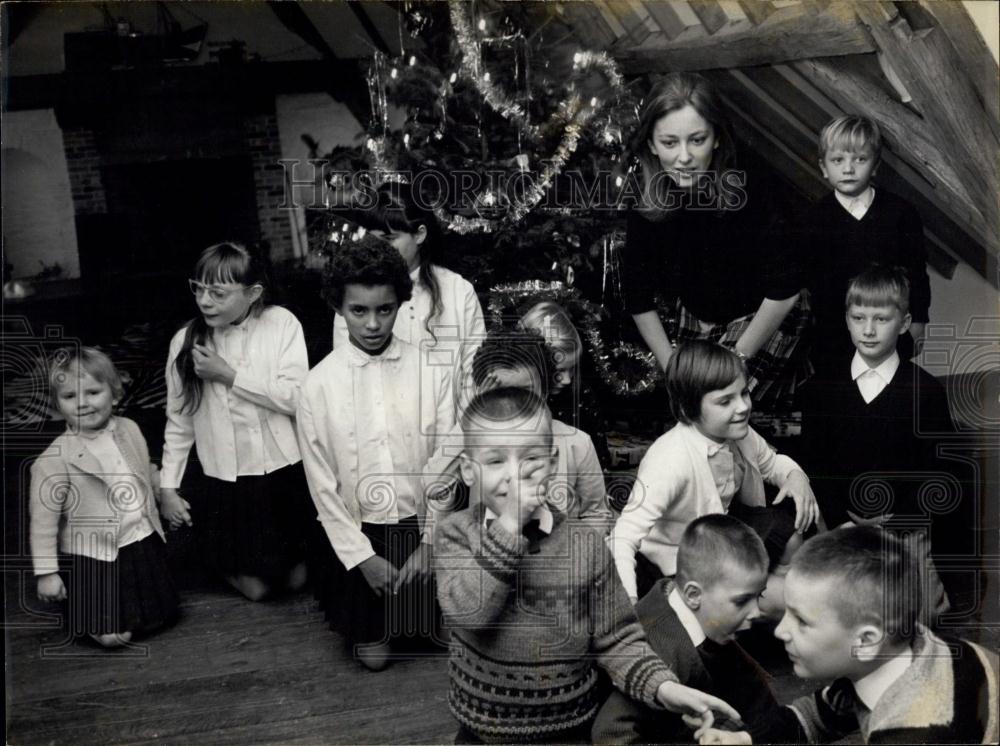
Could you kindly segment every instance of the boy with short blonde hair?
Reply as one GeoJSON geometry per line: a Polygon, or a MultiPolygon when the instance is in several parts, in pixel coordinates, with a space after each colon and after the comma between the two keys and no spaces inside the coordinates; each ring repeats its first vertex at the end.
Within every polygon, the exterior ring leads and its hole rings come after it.
{"type": "Polygon", "coordinates": [[[785,585],[786,615],[774,633],[784,643],[798,677],[836,680],[830,686],[797,700],[790,706],[809,742],[832,741],[858,728],[866,742],[927,743],[995,743],[998,738],[997,655],[973,643],[959,640],[942,640],[917,622],[921,604],[916,568],[901,542],[874,526],[840,528],[806,542],[794,559],[785,585]]]}
{"type": "MultiPolygon", "coordinates": [[[[721,697],[739,710],[746,725],[734,723],[717,726],[738,730],[744,727],[760,742],[771,742],[769,727],[775,713],[782,713],[768,683],[768,676],[734,639],[739,631],[748,629],[760,614],[758,602],[767,584],[769,560],[764,543],[751,527],[729,515],[711,514],[693,520],[684,531],[678,548],[676,577],[658,581],[635,607],[652,649],[669,665],[683,683],[721,697]]],[[[618,744],[690,742],[690,734],[676,714],[652,711],[614,691],[599,713],[592,732],[594,744],[618,744]]]]}
{"type": "Polygon", "coordinates": [[[800,228],[802,241],[801,250],[810,274],[807,284],[811,294],[811,306],[816,322],[812,356],[817,368],[822,371],[836,362],[838,353],[848,350],[841,314],[843,295],[850,279],[873,263],[904,266],[911,289],[912,321],[908,334],[901,339],[900,352],[905,360],[913,356],[915,341],[922,339],[924,326],[929,319],[930,291],[922,224],[919,214],[911,204],[880,186],[876,188],[871,184],[882,159],[882,138],[877,124],[867,117],[846,115],[831,120],[820,133],[818,155],[820,172],[833,190],[804,214],[800,228]]]}
{"type": "MultiPolygon", "coordinates": [[[[796,700],[775,717],[770,738],[779,742],[812,743],[836,741],[859,729],[864,743],[996,743],[998,738],[998,655],[970,642],[938,637],[917,621],[921,606],[920,589],[913,560],[901,542],[874,525],[838,528],[808,540],[795,556],[784,586],[786,613],[774,634],[783,642],[798,677],[834,681],[830,685],[796,700]]],[[[702,743],[738,742],[732,735],[709,730],[704,733],[702,743]]]]}
{"type": "Polygon", "coordinates": [[[597,667],[606,671],[617,689],[651,707],[671,709],[699,719],[702,728],[711,725],[713,709],[732,719],[740,715],[720,699],[679,684],[676,676],[649,646],[616,573],[612,558],[604,543],[604,520],[574,519],[547,502],[546,489],[555,460],[550,412],[539,397],[526,389],[506,387],[477,394],[461,417],[465,443],[461,467],[462,480],[470,487],[470,508],[445,517],[435,536],[435,569],[440,607],[452,632],[449,705],[461,727],[455,743],[506,742],[576,742],[589,740],[590,725],[602,701],[597,667]]]}
{"type": "MultiPolygon", "coordinates": [[[[956,466],[936,453],[942,437],[954,431],[944,386],[923,369],[898,355],[896,341],[910,326],[909,284],[904,268],[875,265],[851,280],[844,300],[846,325],[855,347],[854,357],[842,356],[835,370],[810,382],[803,394],[802,459],[812,475],[812,484],[824,520],[831,529],[848,521],[883,520],[888,528],[904,530],[916,544],[910,550],[924,555],[921,563],[930,578],[929,584],[940,586],[927,554],[927,539],[931,556],[940,563],[947,557],[967,557],[975,548],[972,534],[973,512],[959,480],[949,478],[956,466]],[[937,504],[924,496],[927,484],[943,486],[937,504]],[[925,537],[916,542],[918,530],[925,537]]],[[[968,577],[946,572],[941,577],[950,596],[963,592],[968,577]]],[[[925,621],[933,621],[934,609],[947,603],[929,598],[925,621]]]]}

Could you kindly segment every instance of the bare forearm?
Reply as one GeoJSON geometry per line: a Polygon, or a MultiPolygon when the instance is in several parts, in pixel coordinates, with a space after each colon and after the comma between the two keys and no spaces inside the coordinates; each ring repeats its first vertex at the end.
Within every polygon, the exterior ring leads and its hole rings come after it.
{"type": "Polygon", "coordinates": [[[774,300],[765,298],[762,302],[749,325],[735,345],[736,349],[748,357],[755,355],[768,341],[794,306],[798,298],[798,294],[783,300],[774,300]]]}
{"type": "Polygon", "coordinates": [[[656,357],[661,368],[665,368],[673,352],[671,343],[667,336],[659,317],[656,311],[649,311],[641,314],[633,315],[636,326],[646,344],[656,357]]]}

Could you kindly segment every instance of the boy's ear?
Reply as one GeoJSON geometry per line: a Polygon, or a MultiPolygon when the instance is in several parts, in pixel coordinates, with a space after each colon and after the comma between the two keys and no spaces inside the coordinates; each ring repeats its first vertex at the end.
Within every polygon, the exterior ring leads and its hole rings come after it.
{"type": "Polygon", "coordinates": [[[900,330],[900,335],[904,334],[909,331],[912,321],[912,316],[909,312],[903,315],[902,326],[900,330]]]}
{"type": "Polygon", "coordinates": [[[680,593],[685,603],[691,610],[695,610],[699,609],[702,601],[703,587],[696,581],[687,581],[681,589],[680,587],[680,593]]]}
{"type": "Polygon", "coordinates": [[[854,637],[855,645],[853,653],[858,661],[869,662],[873,660],[880,654],[885,638],[884,631],[876,625],[871,623],[862,625],[855,630],[854,637]]]}
{"type": "Polygon", "coordinates": [[[256,302],[262,295],[264,290],[262,285],[256,284],[248,288],[248,296],[250,299],[251,303],[256,302]]]}
{"type": "Polygon", "coordinates": [[[462,480],[464,484],[470,487],[474,485],[476,480],[476,466],[474,461],[463,451],[460,455],[459,472],[462,480]]]}

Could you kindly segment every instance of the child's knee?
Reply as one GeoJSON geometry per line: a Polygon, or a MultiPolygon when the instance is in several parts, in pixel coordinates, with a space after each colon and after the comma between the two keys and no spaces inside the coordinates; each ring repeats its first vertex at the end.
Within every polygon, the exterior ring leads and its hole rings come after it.
{"type": "Polygon", "coordinates": [[[131,639],[132,634],[131,631],[120,632],[90,635],[92,639],[104,648],[111,648],[120,647],[127,644],[131,639]]]}
{"type": "Polygon", "coordinates": [[[250,601],[257,602],[265,600],[271,594],[271,587],[258,577],[242,575],[235,578],[230,579],[230,583],[243,595],[250,601]]]}

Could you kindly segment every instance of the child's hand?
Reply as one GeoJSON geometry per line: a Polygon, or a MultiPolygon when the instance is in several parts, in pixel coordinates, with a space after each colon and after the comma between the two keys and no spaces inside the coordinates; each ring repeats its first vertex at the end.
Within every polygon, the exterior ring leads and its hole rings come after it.
{"type": "Polygon", "coordinates": [[[518,535],[531,519],[532,513],[546,503],[547,484],[543,481],[537,481],[526,475],[526,479],[512,480],[509,488],[512,492],[508,496],[503,512],[498,519],[505,530],[512,535],[518,535]]]}
{"type": "Polygon", "coordinates": [[[397,594],[401,588],[408,583],[414,582],[427,583],[431,577],[431,545],[427,543],[421,543],[418,547],[409,557],[400,570],[393,591],[397,594]]]}
{"type": "Polygon", "coordinates": [[[220,382],[228,386],[232,386],[235,379],[236,373],[223,358],[205,345],[194,344],[192,351],[192,357],[195,373],[203,380],[220,382]]]}
{"type": "Polygon", "coordinates": [[[894,514],[884,514],[875,516],[871,518],[864,518],[850,511],[846,511],[850,519],[837,528],[857,526],[874,526],[880,528],[885,525],[888,521],[892,519],[894,514]]]}
{"type": "Polygon", "coordinates": [[[676,682],[667,681],[660,685],[657,692],[657,700],[668,710],[681,714],[688,725],[696,729],[694,735],[696,739],[713,726],[714,720],[713,710],[735,722],[741,722],[741,716],[735,709],[722,699],[676,682]]]}
{"type": "Polygon", "coordinates": [[[171,529],[178,529],[183,523],[190,527],[193,526],[190,511],[190,504],[180,496],[177,490],[172,488],[161,488],[160,512],[163,517],[169,524],[171,529]]]}
{"type": "Polygon", "coordinates": [[[377,597],[396,595],[396,589],[399,573],[396,567],[386,560],[377,555],[373,555],[358,565],[365,579],[377,597]]]}
{"type": "Polygon", "coordinates": [[[67,596],[65,586],[61,576],[57,573],[52,573],[39,576],[37,580],[37,595],[40,600],[50,602],[65,600],[67,596]]]}
{"type": "Polygon", "coordinates": [[[721,730],[713,728],[708,728],[703,730],[698,738],[698,743],[703,745],[710,744],[730,744],[745,745],[753,743],[750,734],[745,731],[736,732],[721,730]]]}
{"type": "Polygon", "coordinates": [[[790,495],[796,506],[795,530],[800,533],[804,533],[808,528],[816,522],[819,516],[819,511],[816,498],[811,488],[808,477],[800,470],[794,470],[789,474],[774,501],[775,505],[781,502],[786,496],[790,495]]]}

